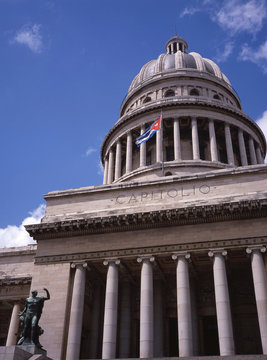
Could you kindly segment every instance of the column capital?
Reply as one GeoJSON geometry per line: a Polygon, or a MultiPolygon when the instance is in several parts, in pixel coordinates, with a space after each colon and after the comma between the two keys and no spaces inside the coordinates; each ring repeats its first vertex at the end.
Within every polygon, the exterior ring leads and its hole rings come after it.
{"type": "Polygon", "coordinates": [[[112,259],[113,258],[109,259],[105,259],[103,262],[103,265],[107,266],[108,265],[112,263],[116,264],[114,265],[118,265],[120,264],[120,260],[116,258],[112,259]]]}
{"type": "Polygon", "coordinates": [[[173,253],[171,257],[172,257],[172,260],[178,260],[180,258],[184,258],[189,261],[190,261],[191,256],[190,253],[184,252],[179,252],[177,253],[173,253]]]}
{"type": "Polygon", "coordinates": [[[262,253],[265,253],[266,251],[266,246],[264,245],[259,245],[257,246],[250,246],[246,248],[246,253],[249,255],[253,253],[253,251],[258,251],[262,253]]]}
{"type": "Polygon", "coordinates": [[[227,256],[227,250],[223,249],[212,249],[208,252],[208,256],[212,258],[213,257],[218,254],[219,254],[225,257],[227,256]]]}
{"type": "Polygon", "coordinates": [[[148,261],[152,263],[155,261],[155,257],[153,256],[148,255],[146,256],[140,256],[137,258],[137,262],[140,263],[142,263],[144,261],[148,261]]]}
{"type": "Polygon", "coordinates": [[[86,269],[90,269],[88,267],[88,263],[84,261],[80,261],[82,262],[75,262],[71,263],[71,268],[75,268],[79,266],[81,266],[86,269]]]}

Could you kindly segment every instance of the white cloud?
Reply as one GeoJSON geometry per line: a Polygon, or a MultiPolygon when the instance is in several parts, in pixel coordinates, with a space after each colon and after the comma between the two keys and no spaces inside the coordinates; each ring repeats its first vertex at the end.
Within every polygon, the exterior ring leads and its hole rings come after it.
{"type": "Polygon", "coordinates": [[[5,228],[0,228],[0,248],[23,246],[30,244],[34,244],[36,243],[29,235],[25,229],[23,225],[35,224],[40,223],[41,219],[44,215],[45,209],[45,205],[41,204],[38,208],[31,212],[29,212],[30,216],[26,217],[22,222],[22,224],[18,226],[14,225],[9,225],[5,228]]]}
{"type": "Polygon", "coordinates": [[[215,17],[219,23],[225,30],[229,30],[233,34],[244,31],[254,34],[259,31],[262,27],[264,19],[267,17],[267,9],[265,0],[252,0],[248,1],[240,0],[227,0],[219,11],[215,17]]]}
{"type": "Polygon", "coordinates": [[[254,49],[248,46],[248,44],[243,45],[241,52],[239,56],[239,59],[245,61],[249,61],[254,63],[261,67],[266,74],[267,72],[267,40],[261,45],[260,45],[258,49],[254,49]]]}
{"type": "Polygon", "coordinates": [[[97,151],[95,148],[88,148],[85,154],[86,157],[90,156],[91,154],[97,151]]]}
{"type": "Polygon", "coordinates": [[[104,170],[101,160],[99,160],[97,173],[99,176],[103,176],[104,172],[104,170]]]}
{"type": "Polygon", "coordinates": [[[222,52],[219,52],[219,50],[216,57],[216,61],[218,62],[222,62],[226,61],[231,54],[233,50],[234,46],[234,43],[231,41],[226,43],[222,52]]]}
{"type": "Polygon", "coordinates": [[[31,27],[27,25],[23,26],[16,34],[14,38],[14,42],[17,43],[22,44],[26,46],[32,51],[35,53],[41,53],[43,48],[43,46],[42,37],[40,32],[41,26],[40,24],[35,24],[31,27]]]}
{"type": "MultiPolygon", "coordinates": [[[[256,120],[257,125],[260,127],[264,134],[266,139],[267,139],[267,110],[263,112],[262,117],[256,120]]],[[[267,163],[267,154],[265,158],[265,163],[267,163]]]]}
{"type": "Polygon", "coordinates": [[[196,7],[186,7],[182,12],[180,15],[180,17],[183,17],[187,15],[193,15],[197,12],[201,11],[200,8],[196,7]]]}

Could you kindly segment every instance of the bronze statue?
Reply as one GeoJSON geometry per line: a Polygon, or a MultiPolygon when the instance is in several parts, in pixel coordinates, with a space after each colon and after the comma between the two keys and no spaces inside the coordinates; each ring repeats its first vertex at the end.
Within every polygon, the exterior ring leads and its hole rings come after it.
{"type": "Polygon", "coordinates": [[[25,307],[22,312],[19,313],[21,324],[22,330],[21,337],[18,342],[18,345],[35,345],[40,348],[42,347],[39,341],[39,336],[44,332],[42,328],[38,325],[40,317],[41,317],[42,311],[44,305],[44,301],[49,300],[50,296],[49,292],[45,287],[44,289],[46,293],[46,297],[42,296],[37,298],[38,291],[34,290],[31,292],[32,296],[26,299],[26,303],[25,307]]]}

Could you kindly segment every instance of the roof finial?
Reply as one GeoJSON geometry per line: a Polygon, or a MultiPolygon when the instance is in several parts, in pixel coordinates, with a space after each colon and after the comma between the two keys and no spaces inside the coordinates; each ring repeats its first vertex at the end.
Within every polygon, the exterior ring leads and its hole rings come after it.
{"type": "Polygon", "coordinates": [[[176,27],[176,23],[175,26],[175,36],[177,36],[176,27]]]}

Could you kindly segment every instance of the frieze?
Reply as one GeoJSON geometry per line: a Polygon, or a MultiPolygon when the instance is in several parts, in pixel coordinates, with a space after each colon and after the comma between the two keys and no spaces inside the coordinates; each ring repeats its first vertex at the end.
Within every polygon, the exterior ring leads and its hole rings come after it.
{"type": "Polygon", "coordinates": [[[44,239],[74,236],[80,236],[95,233],[103,233],[112,232],[131,231],[139,229],[155,228],[159,227],[184,225],[202,223],[207,223],[240,219],[263,217],[267,217],[267,199],[259,199],[255,200],[235,201],[225,203],[191,206],[180,208],[158,210],[138,213],[140,212],[100,217],[93,217],[57,222],[35,224],[25,226],[30,235],[36,239],[44,239]]]}
{"type": "Polygon", "coordinates": [[[51,256],[35,257],[35,263],[40,265],[45,264],[52,263],[80,261],[96,261],[108,258],[130,258],[144,256],[147,254],[150,256],[154,254],[169,254],[171,255],[176,252],[190,252],[190,253],[206,251],[208,257],[208,252],[211,248],[214,249],[223,247],[228,249],[231,248],[244,248],[244,254],[246,253],[245,248],[246,246],[267,244],[267,237],[257,237],[253,238],[230,239],[224,240],[210,241],[198,243],[191,243],[172,245],[167,245],[144,248],[103,251],[87,253],[74,254],[51,256]]]}
{"type": "MultiPolygon", "coordinates": [[[[123,194],[119,194],[115,199],[115,204],[118,205],[133,205],[139,203],[143,203],[174,199],[176,200],[198,195],[206,195],[210,193],[211,189],[210,185],[206,184],[203,184],[199,186],[194,185],[185,187],[186,186],[173,187],[168,189],[164,189],[151,191],[133,192],[127,195],[123,194]]],[[[112,203],[114,200],[111,199],[112,203]]]]}

